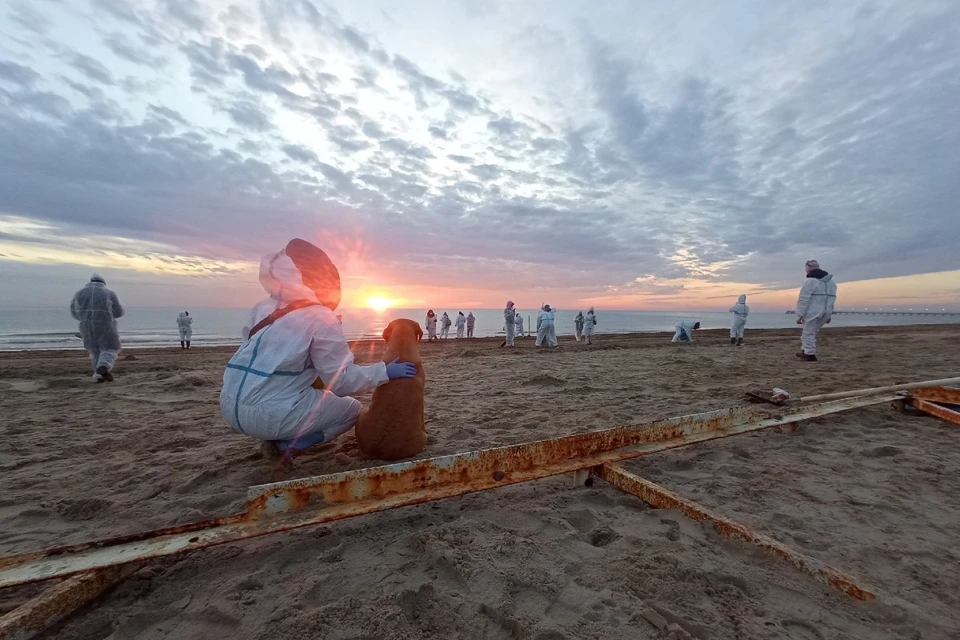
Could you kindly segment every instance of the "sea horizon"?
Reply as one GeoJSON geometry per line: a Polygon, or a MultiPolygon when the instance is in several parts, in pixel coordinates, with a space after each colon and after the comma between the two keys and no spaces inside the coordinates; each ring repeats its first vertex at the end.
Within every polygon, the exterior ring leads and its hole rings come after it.
{"type": "MultiPolygon", "coordinates": [[[[64,307],[43,306],[15,307],[0,307],[0,351],[78,349],[83,348],[78,334],[78,324],[64,307]]],[[[633,311],[601,309],[597,311],[598,316],[597,335],[610,334],[670,332],[679,319],[700,321],[703,329],[729,329],[731,318],[730,312],[711,310],[633,311]]],[[[118,322],[121,339],[126,347],[150,348],[180,345],[175,318],[180,310],[167,307],[131,307],[118,322]]],[[[240,332],[250,311],[245,308],[200,308],[189,310],[194,318],[192,343],[197,346],[237,346],[241,341],[240,332]]],[[[378,338],[389,322],[400,317],[413,319],[424,325],[426,308],[398,308],[379,311],[368,309],[342,309],[343,331],[348,339],[378,338]]],[[[836,315],[831,325],[835,327],[929,324],[944,324],[960,322],[960,317],[836,315]]],[[[746,329],[784,329],[796,326],[796,316],[782,311],[778,312],[751,310],[746,329]]],[[[476,318],[475,337],[499,337],[504,334],[503,311],[499,309],[472,309],[476,318]]],[[[557,334],[563,336],[573,335],[576,310],[558,309],[556,318],[557,334]]],[[[535,326],[537,309],[519,308],[526,331],[535,326]]],[[[454,321],[458,309],[446,310],[454,321]]],[[[454,325],[449,333],[451,338],[457,334],[454,325]]],[[[445,309],[438,307],[435,312],[441,316],[445,309]]]]}

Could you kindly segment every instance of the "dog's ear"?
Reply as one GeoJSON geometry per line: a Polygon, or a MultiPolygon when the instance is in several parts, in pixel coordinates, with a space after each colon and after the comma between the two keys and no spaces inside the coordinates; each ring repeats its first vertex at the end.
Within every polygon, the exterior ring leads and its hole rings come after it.
{"type": "Polygon", "coordinates": [[[423,331],[421,327],[418,322],[417,324],[415,321],[417,339],[418,341],[422,340],[423,336],[423,331]]]}
{"type": "Polygon", "coordinates": [[[393,331],[393,321],[384,329],[382,336],[385,342],[389,342],[391,336],[393,331]]]}

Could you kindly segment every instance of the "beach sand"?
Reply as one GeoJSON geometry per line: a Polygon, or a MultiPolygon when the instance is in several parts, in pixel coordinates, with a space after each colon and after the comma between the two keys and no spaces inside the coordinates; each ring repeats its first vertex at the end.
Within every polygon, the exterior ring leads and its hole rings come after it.
{"type": "MultiPolygon", "coordinates": [[[[656,510],[600,481],[587,489],[560,477],[390,511],[153,561],[98,601],[42,636],[48,639],[367,639],[784,638],[797,639],[960,638],[960,427],[932,418],[902,415],[885,405],[802,423],[796,432],[763,431],[657,454],[626,463],[629,469],[849,573],[881,595],[875,602],[856,602],[765,552],[728,538],[671,510],[656,510]]],[[[243,511],[247,486],[269,482],[272,470],[257,452],[257,444],[229,430],[219,415],[218,395],[228,349],[125,351],[112,384],[93,385],[82,352],[0,354],[0,552],[4,555],[167,526],[243,511]]],[[[698,332],[694,345],[672,346],[666,334],[603,336],[590,348],[565,339],[556,351],[536,351],[530,338],[510,352],[495,339],[421,345],[427,377],[426,415],[429,438],[424,457],[516,443],[738,405],[745,390],[778,386],[803,395],[960,375],[960,327],[946,325],[825,330],[818,363],[798,363],[799,330],[747,331],[747,345],[731,348],[723,332],[698,332]]],[[[350,435],[298,458],[292,478],[376,464],[338,461],[360,455],[350,435]]],[[[0,592],[0,611],[7,611],[42,588],[34,585],[0,592]]],[[[382,344],[358,343],[354,349],[361,364],[376,359],[382,344]]]]}

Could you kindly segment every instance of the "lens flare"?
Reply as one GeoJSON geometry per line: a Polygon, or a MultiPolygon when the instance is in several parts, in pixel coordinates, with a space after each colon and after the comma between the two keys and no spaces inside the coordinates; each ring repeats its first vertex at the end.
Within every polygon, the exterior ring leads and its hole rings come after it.
{"type": "Polygon", "coordinates": [[[394,301],[383,296],[375,295],[377,296],[371,296],[366,299],[366,306],[371,309],[378,312],[382,312],[393,307],[394,305],[394,301]]]}

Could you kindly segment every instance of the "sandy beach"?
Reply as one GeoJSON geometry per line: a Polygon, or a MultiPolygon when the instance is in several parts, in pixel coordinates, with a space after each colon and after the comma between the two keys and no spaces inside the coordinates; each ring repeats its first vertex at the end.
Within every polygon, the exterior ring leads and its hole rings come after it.
{"type": "MultiPolygon", "coordinates": [[[[638,499],[600,482],[586,489],[560,477],[342,521],[152,562],[95,603],[42,636],[48,640],[254,638],[291,639],[626,639],[797,639],[960,638],[960,430],[949,423],[878,406],[800,424],[796,432],[768,431],[710,442],[631,461],[626,468],[855,576],[882,595],[874,602],[857,602],[755,548],[724,537],[674,511],[650,509],[638,499]]],[[[0,553],[6,555],[210,518],[244,510],[246,487],[271,481],[272,468],[257,453],[257,443],[229,430],[219,414],[218,397],[225,363],[234,349],[135,350],[122,353],[113,384],[94,385],[83,352],[16,352],[0,354],[0,553]]],[[[527,338],[513,351],[498,348],[499,340],[449,341],[421,346],[427,378],[427,457],[554,437],[741,404],[744,390],[779,386],[803,395],[960,375],[960,325],[828,329],[822,334],[819,363],[798,363],[799,330],[747,331],[747,345],[731,348],[724,332],[698,332],[694,345],[669,345],[669,334],[600,335],[592,348],[565,339],[557,350],[537,351],[527,338]]],[[[362,460],[350,434],[298,458],[290,479],[377,464],[362,460]]],[[[0,612],[8,611],[41,589],[40,584],[0,592],[0,612]]],[[[359,363],[377,360],[383,343],[364,342],[353,345],[359,363]]]]}

